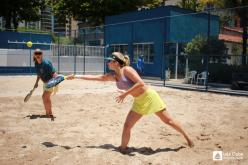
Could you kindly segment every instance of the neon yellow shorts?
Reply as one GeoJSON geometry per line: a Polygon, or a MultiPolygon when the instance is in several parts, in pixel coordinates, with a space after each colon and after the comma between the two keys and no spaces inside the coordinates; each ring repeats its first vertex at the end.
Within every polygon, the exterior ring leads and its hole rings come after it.
{"type": "Polygon", "coordinates": [[[47,91],[55,94],[56,93],[58,92],[59,86],[60,85],[53,86],[55,87],[48,88],[44,87],[46,86],[46,83],[43,83],[43,91],[47,91]]]}
{"type": "Polygon", "coordinates": [[[160,97],[158,93],[155,90],[148,88],[144,93],[139,96],[134,98],[134,100],[133,105],[131,110],[139,114],[144,115],[151,114],[162,110],[166,108],[166,105],[160,97]]]}

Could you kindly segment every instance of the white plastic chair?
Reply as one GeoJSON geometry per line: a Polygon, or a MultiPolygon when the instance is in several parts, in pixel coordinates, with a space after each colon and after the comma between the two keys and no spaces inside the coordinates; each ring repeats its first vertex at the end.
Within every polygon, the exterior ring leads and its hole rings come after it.
{"type": "Polygon", "coordinates": [[[188,73],[188,78],[187,76],[188,82],[190,82],[191,84],[195,81],[196,77],[197,71],[193,71],[195,70],[191,71],[188,73]]]}
{"type": "Polygon", "coordinates": [[[165,71],[166,80],[169,80],[170,78],[170,70],[169,69],[165,71]]]}
{"type": "Polygon", "coordinates": [[[207,74],[207,73],[208,72],[205,71],[201,72],[201,73],[197,75],[197,79],[196,84],[197,85],[199,81],[202,81],[204,85],[206,84],[207,74]]]}

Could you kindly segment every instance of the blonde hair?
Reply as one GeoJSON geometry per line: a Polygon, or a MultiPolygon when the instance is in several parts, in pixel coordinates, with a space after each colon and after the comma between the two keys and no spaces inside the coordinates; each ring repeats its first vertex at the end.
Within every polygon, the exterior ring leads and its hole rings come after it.
{"type": "Polygon", "coordinates": [[[128,55],[124,55],[120,52],[114,52],[113,51],[112,56],[116,56],[115,57],[121,66],[121,67],[125,66],[129,66],[130,62],[130,59],[128,55]]]}
{"type": "Polygon", "coordinates": [[[124,61],[124,66],[129,66],[130,64],[130,59],[128,55],[124,55],[125,63],[124,61]]]}

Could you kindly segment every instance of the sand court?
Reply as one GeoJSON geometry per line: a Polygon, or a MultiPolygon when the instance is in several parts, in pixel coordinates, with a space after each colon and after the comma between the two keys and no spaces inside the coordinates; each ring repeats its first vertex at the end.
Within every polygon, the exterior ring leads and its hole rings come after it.
{"type": "Polygon", "coordinates": [[[56,118],[53,122],[49,119],[44,117],[45,112],[42,102],[42,84],[40,81],[38,89],[34,91],[33,95],[27,103],[23,102],[24,97],[32,88],[35,82],[36,76],[0,76],[0,156],[0,164],[100,164],[194,164],[248,164],[248,97],[242,97],[201,92],[180,90],[163,87],[152,86],[166,103],[170,114],[178,121],[180,122],[184,129],[191,137],[195,144],[195,148],[189,148],[181,135],[167,125],[163,124],[156,115],[149,115],[142,118],[133,129],[129,146],[131,151],[128,155],[124,155],[117,151],[117,148],[120,144],[123,125],[127,114],[132,105],[132,99],[129,95],[122,104],[115,103],[115,97],[119,94],[114,83],[110,82],[103,83],[97,82],[79,80],[65,81],[60,84],[59,92],[54,96],[52,96],[53,112],[56,118]],[[213,151],[217,151],[243,153],[243,158],[218,161],[213,161],[213,151]]]}

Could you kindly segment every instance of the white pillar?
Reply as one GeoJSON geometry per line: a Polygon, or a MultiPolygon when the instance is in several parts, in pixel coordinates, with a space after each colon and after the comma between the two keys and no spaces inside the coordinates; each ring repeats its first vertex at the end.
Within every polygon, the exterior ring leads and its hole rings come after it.
{"type": "Polygon", "coordinates": [[[185,77],[188,78],[188,71],[189,73],[188,64],[188,56],[186,54],[186,64],[185,73],[185,77]]]}

